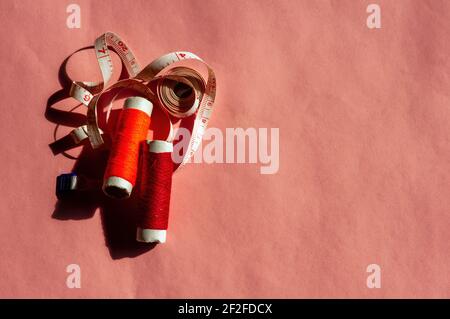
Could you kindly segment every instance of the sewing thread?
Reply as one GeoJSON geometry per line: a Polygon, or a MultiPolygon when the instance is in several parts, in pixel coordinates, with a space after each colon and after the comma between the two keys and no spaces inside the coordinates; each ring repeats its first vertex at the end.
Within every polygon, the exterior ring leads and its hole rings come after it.
{"type": "Polygon", "coordinates": [[[143,242],[155,242],[164,243],[166,240],[166,231],[168,227],[171,187],[174,164],[171,157],[173,146],[171,142],[156,140],[143,144],[141,155],[141,172],[142,176],[139,188],[139,208],[140,214],[137,231],[137,240],[143,242]]]}
{"type": "Polygon", "coordinates": [[[146,140],[150,123],[150,118],[153,106],[151,102],[144,98],[140,97],[131,97],[126,100],[120,116],[118,128],[114,135],[107,166],[105,171],[103,189],[108,196],[119,199],[126,198],[130,196],[136,181],[138,167],[140,143],[146,140]]]}

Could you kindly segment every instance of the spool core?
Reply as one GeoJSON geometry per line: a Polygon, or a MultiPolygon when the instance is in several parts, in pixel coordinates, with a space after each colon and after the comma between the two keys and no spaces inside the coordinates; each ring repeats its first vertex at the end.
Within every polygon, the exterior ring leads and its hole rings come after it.
{"type": "Polygon", "coordinates": [[[120,177],[114,176],[110,176],[105,182],[103,186],[103,190],[105,194],[113,198],[120,199],[125,199],[129,197],[133,188],[132,184],[126,180],[120,177]]]}
{"type": "Polygon", "coordinates": [[[192,93],[192,88],[184,83],[180,82],[177,82],[173,88],[175,95],[181,99],[184,99],[189,97],[192,93]]]}

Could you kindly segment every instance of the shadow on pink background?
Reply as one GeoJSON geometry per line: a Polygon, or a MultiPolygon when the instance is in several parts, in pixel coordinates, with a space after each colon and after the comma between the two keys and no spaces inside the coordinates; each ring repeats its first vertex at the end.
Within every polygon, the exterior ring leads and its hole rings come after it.
{"type": "MultiPolygon", "coordinates": [[[[450,263],[450,161],[450,59],[450,28],[447,21],[450,3],[444,0],[358,1],[132,1],[4,1],[0,2],[2,84],[0,88],[2,119],[0,153],[1,172],[0,193],[0,297],[286,297],[363,297],[450,297],[449,267],[450,263]],[[143,247],[127,241],[133,220],[121,203],[105,202],[102,194],[90,194],[69,204],[57,203],[54,192],[56,175],[71,171],[76,162],[61,155],[54,155],[48,146],[54,140],[55,120],[45,116],[48,99],[63,87],[57,76],[62,63],[73,51],[92,45],[96,37],[109,30],[120,34],[133,50],[142,65],[167,52],[188,49],[202,57],[215,69],[218,79],[218,93],[210,127],[280,128],[280,169],[275,175],[260,175],[259,164],[190,164],[174,174],[168,243],[154,247],[143,247]],[[376,30],[366,28],[366,6],[371,3],[381,4],[382,29],[376,30]],[[81,6],[81,29],[66,28],[66,6],[74,2],[81,6]],[[380,264],[382,288],[370,290],[366,285],[367,265],[380,264]],[[81,289],[68,289],[66,266],[75,263],[81,266],[81,289]]],[[[74,80],[98,80],[99,70],[91,54],[82,52],[67,63],[67,71],[74,80]]],[[[106,155],[85,149],[75,168],[99,176],[106,155]]],[[[69,110],[78,104],[72,99],[64,99],[53,105],[58,109],[69,110]]]]}

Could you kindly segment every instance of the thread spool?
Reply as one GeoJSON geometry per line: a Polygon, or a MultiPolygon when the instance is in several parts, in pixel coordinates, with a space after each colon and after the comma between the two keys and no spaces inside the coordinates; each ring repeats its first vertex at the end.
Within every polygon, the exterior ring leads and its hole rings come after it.
{"type": "Polygon", "coordinates": [[[168,226],[171,187],[173,168],[173,162],[171,156],[173,150],[173,146],[171,142],[157,140],[150,141],[144,145],[142,152],[141,173],[142,178],[139,187],[140,191],[139,198],[140,217],[138,222],[137,235],[137,241],[149,243],[155,242],[163,244],[166,240],[166,233],[168,226]]]}
{"type": "Polygon", "coordinates": [[[140,143],[146,140],[147,135],[150,124],[150,118],[153,107],[152,103],[146,99],[141,97],[133,97],[125,99],[124,108],[121,113],[117,130],[114,136],[109,157],[107,166],[104,177],[103,190],[108,196],[119,199],[127,198],[129,197],[136,182],[139,156],[139,151],[140,143]]]}

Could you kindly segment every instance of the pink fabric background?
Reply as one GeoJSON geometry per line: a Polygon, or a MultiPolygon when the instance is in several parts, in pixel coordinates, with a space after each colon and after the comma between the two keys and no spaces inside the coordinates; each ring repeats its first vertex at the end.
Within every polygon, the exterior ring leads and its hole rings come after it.
{"type": "MultiPolygon", "coordinates": [[[[450,197],[450,53],[449,0],[359,1],[85,1],[0,1],[2,83],[0,163],[0,297],[421,297],[450,297],[450,224],[449,219],[450,197]],[[218,95],[211,125],[223,130],[227,127],[280,127],[280,169],[276,175],[260,175],[258,164],[191,164],[175,174],[168,243],[132,258],[113,258],[107,248],[99,210],[87,218],[59,220],[52,217],[56,201],[54,191],[55,175],[72,170],[74,162],[60,155],[54,157],[47,145],[52,142],[54,125],[44,117],[46,100],[59,89],[58,70],[65,57],[78,49],[92,44],[96,37],[110,29],[123,37],[143,64],[164,53],[182,49],[197,53],[213,66],[218,76],[218,95]],[[368,30],[366,7],[372,2],[382,5],[382,30],[368,30]],[[374,262],[382,266],[382,289],[366,288],[366,266],[374,262]],[[81,6],[82,29],[66,28],[66,6],[73,2],[81,6]],[[66,288],[66,265],[74,263],[81,266],[82,289],[66,288]]],[[[77,67],[71,62],[71,71],[82,81],[98,74],[96,61],[80,59],[77,67]]]]}

